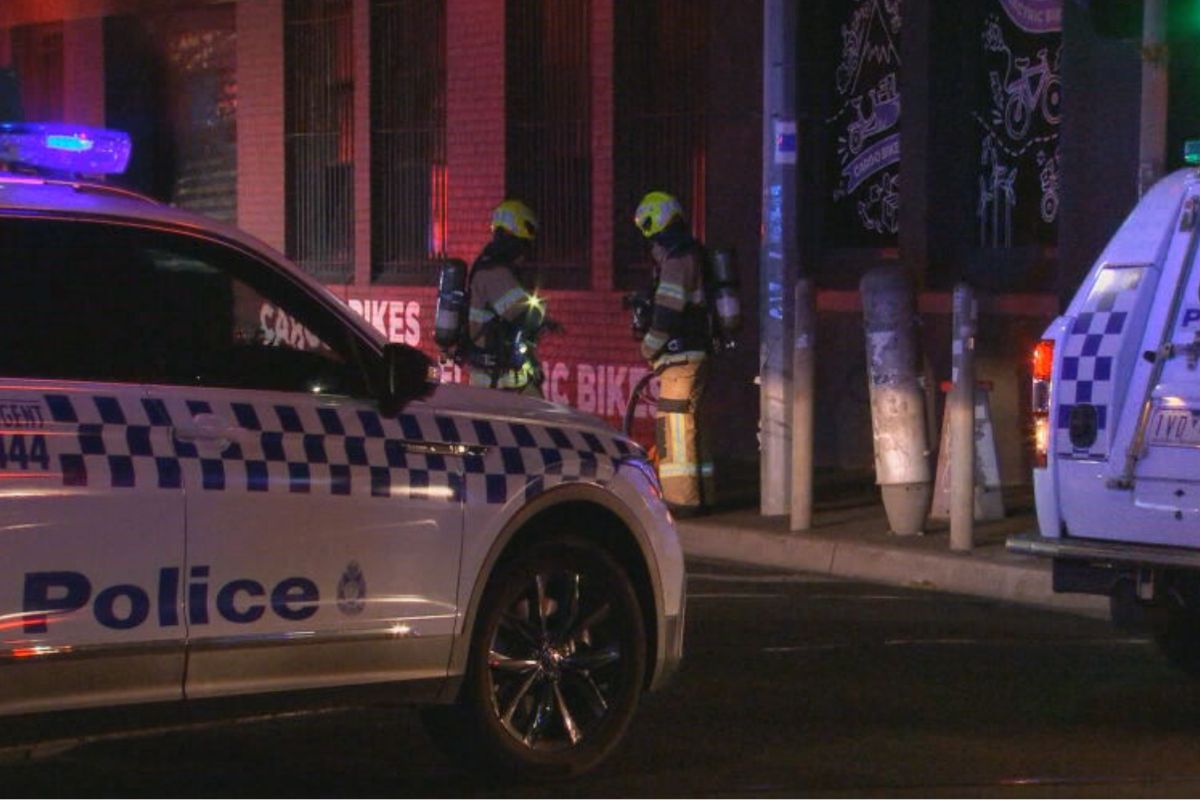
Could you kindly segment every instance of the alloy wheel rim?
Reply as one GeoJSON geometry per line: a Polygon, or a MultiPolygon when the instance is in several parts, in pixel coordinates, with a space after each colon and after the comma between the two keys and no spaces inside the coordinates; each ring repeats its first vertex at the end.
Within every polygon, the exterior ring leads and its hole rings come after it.
{"type": "Polygon", "coordinates": [[[576,747],[588,739],[609,715],[624,684],[623,670],[625,655],[613,599],[596,583],[577,571],[539,571],[504,608],[493,631],[488,652],[488,672],[494,713],[505,731],[524,746],[537,751],[555,751],[576,747]]]}

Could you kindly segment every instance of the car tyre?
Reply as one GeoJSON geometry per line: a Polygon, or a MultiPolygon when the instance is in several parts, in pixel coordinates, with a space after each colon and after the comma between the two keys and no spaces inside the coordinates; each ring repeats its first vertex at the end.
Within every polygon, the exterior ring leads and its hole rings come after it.
{"type": "Polygon", "coordinates": [[[618,745],[637,707],[646,673],[646,645],[642,612],[629,577],[609,554],[589,542],[547,542],[501,565],[490,579],[477,615],[464,683],[456,706],[428,710],[423,718],[433,740],[457,758],[467,758],[507,777],[540,780],[572,777],[595,767],[618,745]]]}

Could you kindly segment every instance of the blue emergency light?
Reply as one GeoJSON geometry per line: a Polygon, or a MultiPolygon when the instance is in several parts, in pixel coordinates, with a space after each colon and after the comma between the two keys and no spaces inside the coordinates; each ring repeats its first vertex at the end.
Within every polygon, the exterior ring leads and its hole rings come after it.
{"type": "Polygon", "coordinates": [[[119,174],[125,171],[131,152],[131,139],[127,133],[103,128],[62,123],[37,123],[14,122],[0,124],[0,162],[61,173],[98,175],[119,174]]]}

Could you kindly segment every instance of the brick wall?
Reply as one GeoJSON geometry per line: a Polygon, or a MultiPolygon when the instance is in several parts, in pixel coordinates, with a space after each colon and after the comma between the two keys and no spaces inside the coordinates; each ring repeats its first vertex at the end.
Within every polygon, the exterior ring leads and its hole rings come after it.
{"type": "MultiPolygon", "coordinates": [[[[593,0],[591,38],[593,179],[593,241],[590,291],[548,291],[549,313],[566,327],[564,332],[545,337],[540,351],[552,375],[548,391],[562,400],[618,421],[617,397],[627,398],[632,386],[629,375],[645,368],[628,331],[628,315],[620,306],[620,294],[611,289],[612,217],[612,0],[593,0]]],[[[489,0],[448,0],[447,57],[448,84],[447,141],[449,183],[448,254],[471,261],[489,238],[488,221],[491,209],[505,196],[505,4],[489,0]]],[[[433,290],[376,287],[363,295],[419,305],[421,346],[432,353],[433,290]]]]}
{"type": "MultiPolygon", "coordinates": [[[[566,327],[562,333],[547,334],[542,341],[540,353],[548,379],[545,389],[548,398],[600,415],[618,426],[634,385],[647,369],[628,330],[628,314],[620,307],[620,295],[612,292],[547,291],[549,313],[566,327]]],[[[373,286],[329,287],[390,340],[417,346],[433,357],[438,354],[433,339],[435,288],[427,287],[373,286]]],[[[651,410],[642,406],[635,423],[634,434],[647,445],[652,439],[651,410]]],[[[465,374],[448,367],[443,371],[443,381],[465,381],[465,374]]]]}
{"type": "Polygon", "coordinates": [[[285,234],[284,203],[285,169],[284,153],[283,0],[254,0],[237,4],[238,139],[237,146],[237,193],[238,225],[278,249],[283,251],[285,234]]]}
{"type": "Polygon", "coordinates": [[[605,291],[613,286],[613,246],[614,192],[613,137],[614,115],[613,43],[615,32],[613,16],[613,0],[591,0],[590,61],[592,95],[590,109],[592,132],[591,152],[593,169],[592,180],[592,248],[591,285],[594,290],[605,291]]]}
{"type": "Polygon", "coordinates": [[[371,159],[371,131],[370,108],[371,103],[370,68],[370,0],[354,0],[352,10],[352,31],[354,50],[353,148],[355,165],[354,172],[354,281],[360,284],[369,282],[371,270],[371,159]]]}
{"type": "Polygon", "coordinates": [[[503,198],[505,189],[505,140],[504,3],[491,0],[447,0],[447,125],[448,213],[447,248],[449,254],[469,261],[489,239],[488,221],[491,209],[503,198]]]}
{"type": "Polygon", "coordinates": [[[103,125],[105,120],[105,97],[103,23],[98,17],[64,22],[63,65],[63,118],[73,123],[103,125]]]}

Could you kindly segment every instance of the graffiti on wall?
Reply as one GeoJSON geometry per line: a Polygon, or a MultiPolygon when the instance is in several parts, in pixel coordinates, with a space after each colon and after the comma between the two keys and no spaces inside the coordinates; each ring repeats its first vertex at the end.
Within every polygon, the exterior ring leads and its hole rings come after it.
{"type": "Polygon", "coordinates": [[[901,0],[849,0],[849,15],[840,28],[840,56],[835,72],[835,113],[829,121],[835,133],[834,170],[838,177],[832,196],[831,232],[838,245],[885,245],[899,232],[899,174],[901,101],[898,83],[900,60],[901,0]]]}
{"type": "Polygon", "coordinates": [[[986,87],[984,108],[973,113],[982,130],[979,154],[977,217],[979,245],[987,247],[1007,247],[1036,243],[1054,243],[1059,200],[1059,127],[1061,120],[1062,84],[1060,75],[1062,12],[1062,0],[990,0],[990,10],[984,15],[981,42],[986,87]]]}

